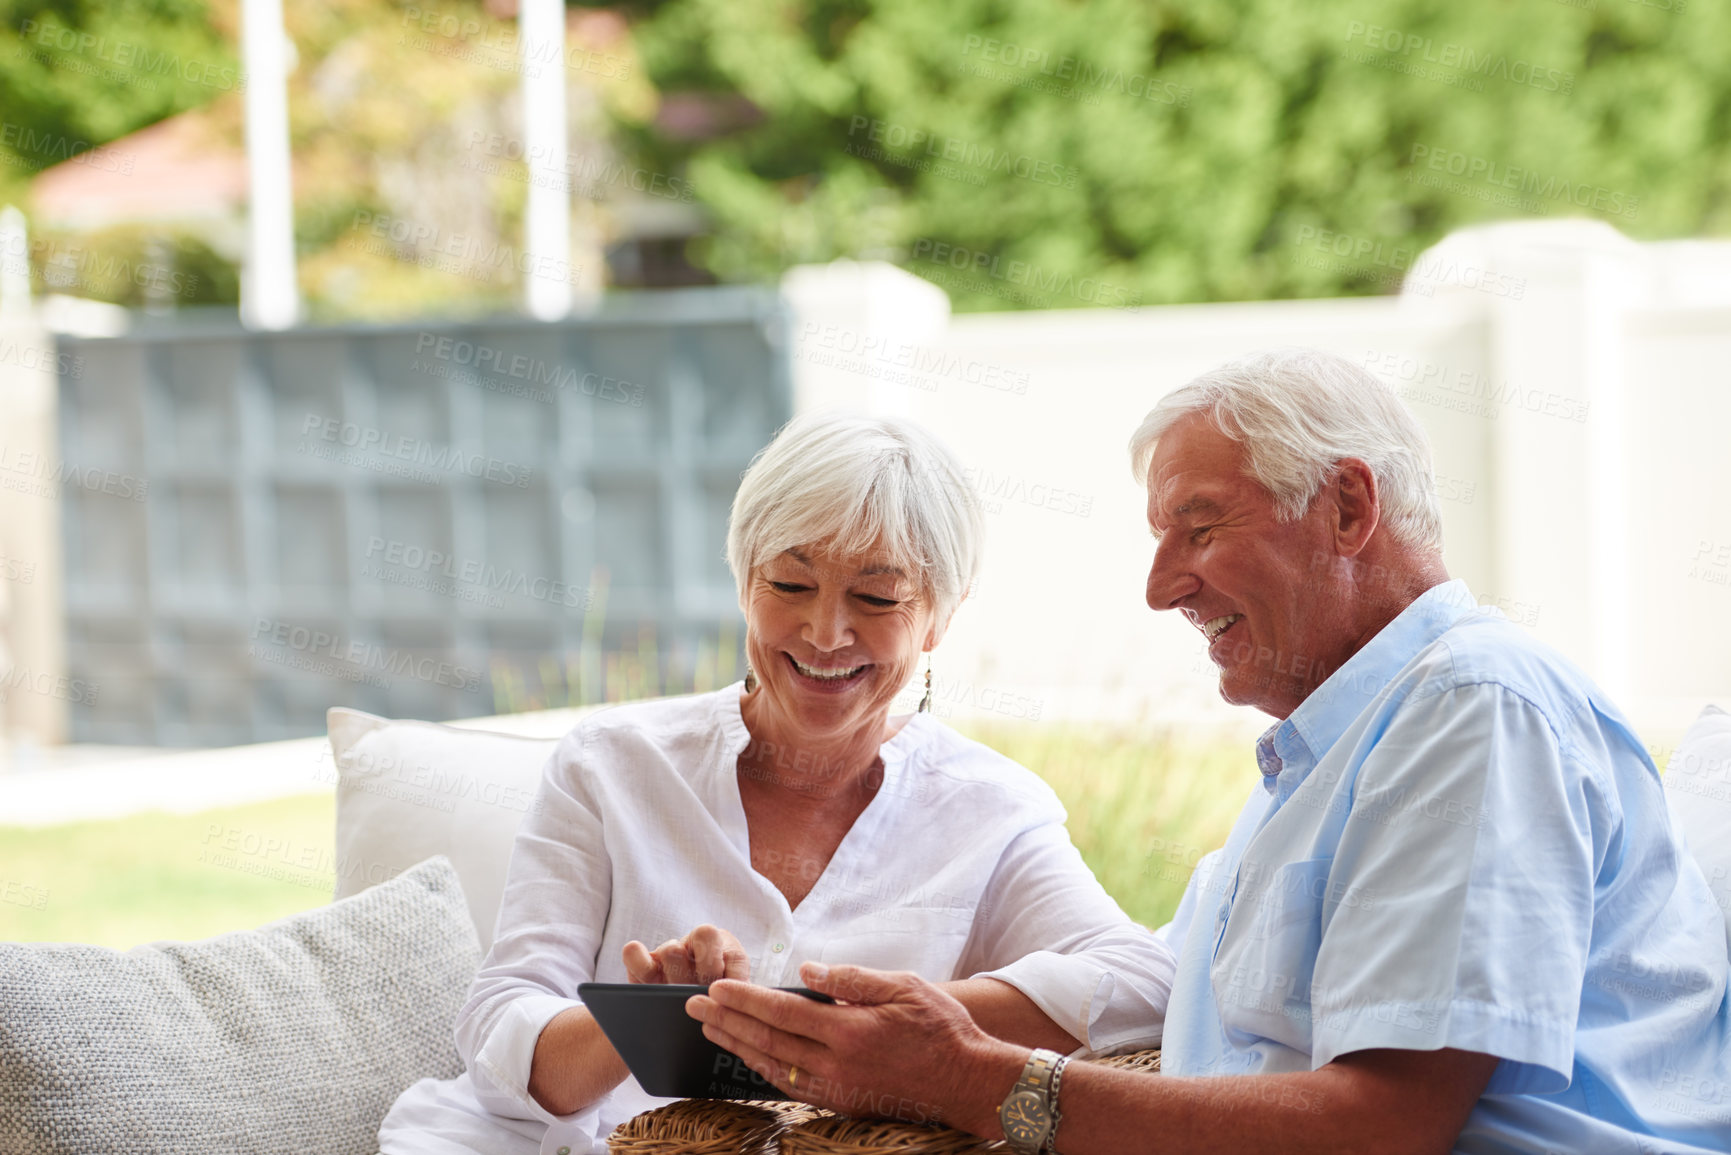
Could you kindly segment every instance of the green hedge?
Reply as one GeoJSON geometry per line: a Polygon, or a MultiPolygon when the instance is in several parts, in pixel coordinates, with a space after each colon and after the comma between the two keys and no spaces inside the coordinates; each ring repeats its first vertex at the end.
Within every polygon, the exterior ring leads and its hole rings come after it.
{"type": "Polygon", "coordinates": [[[662,92],[706,92],[716,110],[742,95],[761,117],[723,136],[681,144],[640,126],[637,141],[671,172],[686,172],[716,225],[700,256],[726,279],[768,278],[791,264],[850,256],[888,257],[948,288],[962,308],[991,309],[1328,296],[1393,291],[1417,251],[1453,229],[1487,219],[1581,215],[1605,220],[1641,239],[1731,233],[1731,68],[1731,8],[1701,0],[1351,0],[1185,0],[1173,4],[1120,0],[674,0],[647,11],[636,39],[662,92]]]}

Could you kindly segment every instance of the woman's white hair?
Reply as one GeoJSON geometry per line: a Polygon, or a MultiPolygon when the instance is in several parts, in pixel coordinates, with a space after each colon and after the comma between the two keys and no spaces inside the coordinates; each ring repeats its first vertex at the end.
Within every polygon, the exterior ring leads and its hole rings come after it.
{"type": "Polygon", "coordinates": [[[827,410],[804,414],[787,423],[755,458],[743,476],[730,513],[726,555],[744,604],[750,574],[757,565],[789,549],[822,542],[840,554],[862,553],[876,546],[915,579],[932,605],[940,633],[977,576],[982,549],[983,519],[978,501],[953,453],[925,429],[905,419],[827,410]]]}
{"type": "Polygon", "coordinates": [[[1180,420],[1194,413],[1205,413],[1222,434],[1245,445],[1247,472],[1269,492],[1282,522],[1303,516],[1342,458],[1357,457],[1367,463],[1378,485],[1382,522],[1395,539],[1412,548],[1441,550],[1442,532],[1428,440],[1413,415],[1383,381],[1348,360],[1313,348],[1288,348],[1262,353],[1207,372],[1161,399],[1130,439],[1131,466],[1138,482],[1145,485],[1158,440],[1180,420]]]}

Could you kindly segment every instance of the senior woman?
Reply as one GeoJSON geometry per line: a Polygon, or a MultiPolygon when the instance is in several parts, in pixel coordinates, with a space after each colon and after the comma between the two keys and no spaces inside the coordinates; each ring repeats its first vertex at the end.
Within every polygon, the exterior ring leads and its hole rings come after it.
{"type": "Polygon", "coordinates": [[[575,993],[582,981],[707,982],[726,976],[793,986],[805,960],[911,970],[946,987],[991,1034],[1064,1053],[1153,1045],[1175,967],[1170,951],[1120,911],[1071,846],[1058,799],[1034,774],[922,713],[891,717],[891,703],[939,641],[977,571],[982,520],[955,458],[912,422],[829,413],[798,417],[781,431],[745,472],[731,511],[727,550],[746,620],[747,679],[717,692],[613,707],[587,718],[558,745],[515,843],[493,945],[456,1020],[456,1042],[467,1069],[457,1080],[418,1082],[395,1103],[380,1132],[382,1152],[572,1153],[602,1150],[613,1126],[663,1101],[642,1092],[575,993]]]}

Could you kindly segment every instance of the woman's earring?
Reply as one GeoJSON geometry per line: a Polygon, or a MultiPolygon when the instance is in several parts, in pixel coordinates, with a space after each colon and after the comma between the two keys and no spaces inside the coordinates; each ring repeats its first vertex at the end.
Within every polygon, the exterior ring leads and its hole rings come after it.
{"type": "Polygon", "coordinates": [[[919,713],[929,712],[932,698],[932,680],[931,661],[928,655],[928,661],[925,673],[925,693],[917,708],[919,713]]]}
{"type": "Polygon", "coordinates": [[[756,675],[748,661],[745,668],[744,686],[744,692],[748,695],[756,690],[757,684],[756,675]]]}

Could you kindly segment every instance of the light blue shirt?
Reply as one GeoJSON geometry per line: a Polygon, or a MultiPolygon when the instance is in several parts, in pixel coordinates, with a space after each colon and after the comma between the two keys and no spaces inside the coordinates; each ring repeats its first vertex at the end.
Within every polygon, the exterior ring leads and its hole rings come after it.
{"type": "Polygon", "coordinates": [[[1462,581],[1428,590],[1259,741],[1262,777],[1223,848],[1199,862],[1173,922],[1161,931],[1180,956],[1164,1032],[1163,1069],[1178,1076],[1315,1070],[1341,1055],[1368,1048],[1427,1050],[1450,1047],[1502,1058],[1456,1145],[1457,1152],[1723,1152],[1731,1149],[1731,1003],[1725,927],[1702,873],[1672,832],[1657,770],[1627,722],[1581,672],[1494,611],[1480,609],[1462,581]]]}

